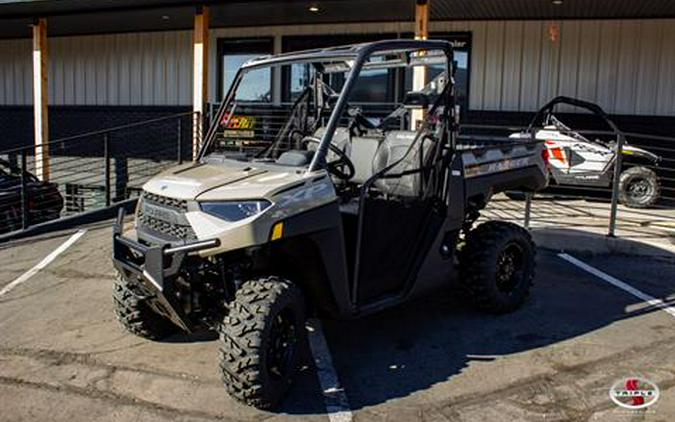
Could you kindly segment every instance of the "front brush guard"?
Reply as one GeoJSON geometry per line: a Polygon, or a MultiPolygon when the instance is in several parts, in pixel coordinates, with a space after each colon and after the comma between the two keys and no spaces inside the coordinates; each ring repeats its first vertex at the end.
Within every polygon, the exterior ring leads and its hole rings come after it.
{"type": "Polygon", "coordinates": [[[129,278],[134,278],[140,281],[151,297],[155,299],[154,305],[159,312],[167,316],[174,323],[189,332],[193,331],[194,325],[185,313],[175,294],[174,280],[181,270],[186,256],[191,253],[220,246],[219,239],[199,241],[171,247],[167,245],[147,246],[136,241],[123,236],[122,231],[125,213],[123,208],[120,208],[117,219],[113,227],[113,263],[116,269],[129,278]]]}

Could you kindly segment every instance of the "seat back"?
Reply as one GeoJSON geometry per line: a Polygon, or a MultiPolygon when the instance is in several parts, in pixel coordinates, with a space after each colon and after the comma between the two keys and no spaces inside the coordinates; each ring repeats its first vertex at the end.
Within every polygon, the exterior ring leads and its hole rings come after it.
{"type": "Polygon", "coordinates": [[[381,142],[383,138],[378,137],[364,136],[360,136],[356,137],[353,137],[350,144],[349,157],[354,165],[355,169],[355,174],[351,181],[358,184],[362,184],[374,174],[374,161],[381,142]]]}
{"type": "MultiPolygon", "coordinates": [[[[373,161],[381,141],[382,137],[364,136],[351,136],[347,127],[337,127],[333,135],[332,144],[344,151],[354,165],[355,169],[355,175],[350,181],[354,183],[361,184],[373,175],[373,161]]],[[[326,157],[326,161],[332,161],[338,158],[336,154],[329,150],[326,157]]],[[[325,127],[321,127],[314,133],[314,137],[321,138],[325,132],[325,127]]],[[[316,149],[317,144],[310,144],[310,149],[316,149]]]]}
{"type": "MultiPolygon", "coordinates": [[[[341,150],[345,150],[345,148],[349,142],[350,138],[349,129],[346,127],[336,127],[333,136],[331,143],[336,146],[341,150]]],[[[319,139],[321,139],[326,131],[326,127],[319,127],[315,132],[313,136],[319,139]]],[[[314,148],[316,148],[316,144],[314,144],[314,148]]]]}
{"type": "MultiPolygon", "coordinates": [[[[414,170],[418,170],[423,167],[432,149],[433,143],[430,139],[418,140],[413,149],[409,151],[417,133],[413,131],[389,131],[377,152],[373,165],[373,174],[397,162],[399,162],[386,173],[392,175],[414,170]]],[[[375,186],[386,194],[407,197],[414,197],[420,194],[422,179],[421,172],[392,178],[380,178],[375,181],[375,186]]]]}
{"type": "MultiPolygon", "coordinates": [[[[331,144],[343,151],[348,152],[350,137],[349,129],[345,127],[337,127],[334,132],[331,144]]],[[[339,158],[334,152],[329,149],[326,155],[326,161],[328,162],[333,161],[339,158]]],[[[313,136],[321,140],[327,128],[321,127],[314,132],[313,136]]],[[[310,143],[307,148],[312,151],[316,151],[318,144],[314,143],[310,143]]]]}

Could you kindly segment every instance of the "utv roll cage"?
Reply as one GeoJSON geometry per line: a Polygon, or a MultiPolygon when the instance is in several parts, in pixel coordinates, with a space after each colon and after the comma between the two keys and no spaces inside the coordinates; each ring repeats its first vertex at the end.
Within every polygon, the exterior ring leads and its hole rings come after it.
{"type": "Polygon", "coordinates": [[[543,126],[543,122],[551,115],[555,107],[561,104],[572,106],[587,110],[599,118],[611,129],[614,134],[618,135],[622,133],[616,124],[611,119],[607,113],[597,104],[586,101],[564,96],[557,96],[539,109],[530,122],[527,129],[527,133],[532,133],[533,129],[538,125],[543,126]]]}
{"type": "MultiPolygon", "coordinates": [[[[233,101],[237,88],[243,77],[249,71],[274,65],[282,65],[332,60],[343,61],[345,65],[326,69],[330,72],[349,70],[348,76],[338,96],[319,144],[307,171],[312,172],[324,166],[327,153],[336,128],[345,109],[350,94],[362,69],[375,68],[383,68],[389,65],[395,66],[405,60],[407,64],[417,63],[423,65],[434,59],[421,55],[412,60],[404,53],[399,61],[367,63],[368,58],[375,53],[399,52],[400,50],[427,51],[431,50],[443,52],[447,64],[446,75],[452,75],[454,66],[452,45],[448,42],[440,40],[386,40],[382,41],[310,50],[296,53],[288,53],[271,56],[263,56],[246,62],[238,71],[225,97],[221,103],[213,119],[201,148],[198,159],[202,160],[216,137],[219,125],[223,118],[229,104],[233,101]]],[[[446,88],[443,92],[446,97],[445,111],[454,108],[454,92],[446,88]]],[[[454,135],[450,140],[450,149],[455,150],[454,135]]]]}

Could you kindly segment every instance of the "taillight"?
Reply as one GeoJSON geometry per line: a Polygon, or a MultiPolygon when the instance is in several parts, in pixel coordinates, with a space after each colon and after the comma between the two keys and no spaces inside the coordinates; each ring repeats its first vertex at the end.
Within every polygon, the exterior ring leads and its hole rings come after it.
{"type": "Polygon", "coordinates": [[[550,160],[549,162],[550,154],[548,148],[544,147],[541,153],[542,158],[546,167],[548,168],[550,165],[550,160]]]}

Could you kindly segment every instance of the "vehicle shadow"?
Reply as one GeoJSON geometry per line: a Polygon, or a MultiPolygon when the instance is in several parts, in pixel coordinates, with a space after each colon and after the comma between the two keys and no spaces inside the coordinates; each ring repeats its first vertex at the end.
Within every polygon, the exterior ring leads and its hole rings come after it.
{"type": "MultiPolygon", "coordinates": [[[[474,310],[459,287],[455,286],[428,298],[357,320],[342,321],[322,320],[324,330],[335,368],[352,410],[357,410],[427,390],[458,375],[473,361],[490,361],[506,356],[556,344],[600,329],[618,321],[659,310],[654,306],[632,308],[639,300],[566,263],[553,252],[540,249],[538,253],[537,274],[531,296],[521,309],[506,315],[490,315],[474,310]]],[[[289,415],[318,415],[326,412],[322,390],[313,367],[313,360],[309,347],[305,347],[304,365],[293,386],[275,413],[289,415]]],[[[216,342],[219,336],[212,331],[190,334],[176,334],[161,341],[169,343],[216,342]]],[[[634,286],[658,297],[668,298],[673,294],[672,287],[665,283],[648,284],[634,286]]],[[[597,261],[601,268],[613,268],[618,257],[607,256],[597,261]]],[[[643,258],[667,260],[666,266],[675,265],[675,255],[659,258],[643,258]]],[[[660,280],[647,274],[646,279],[660,280]]],[[[651,268],[653,272],[658,273],[659,268],[651,268]]],[[[584,260],[584,255],[574,254],[584,260]]]]}
{"type": "MultiPolygon", "coordinates": [[[[313,367],[313,359],[307,342],[301,349],[303,355],[301,356],[302,366],[300,371],[295,378],[293,387],[288,393],[281,404],[280,408],[276,410],[278,413],[295,414],[317,414],[326,413],[320,386],[313,367]]],[[[181,343],[213,343],[215,347],[219,346],[219,335],[217,331],[211,331],[204,330],[191,333],[180,332],[156,341],[162,343],[176,344],[181,343]]],[[[214,370],[217,367],[214,361],[214,370]]],[[[214,354],[215,360],[218,354],[214,354]]]]}
{"type": "Polygon", "coordinates": [[[169,336],[155,341],[163,343],[191,343],[212,342],[218,339],[218,333],[215,331],[208,331],[205,330],[192,333],[179,332],[175,334],[169,336]]]}
{"type": "MultiPolygon", "coordinates": [[[[489,361],[500,357],[551,345],[586,334],[626,318],[630,318],[659,309],[651,307],[627,312],[628,306],[640,301],[613,287],[607,286],[561,260],[553,252],[540,251],[538,262],[539,272],[530,298],[521,309],[511,314],[496,316],[474,311],[458,288],[439,293],[435,297],[354,321],[324,321],[324,329],[338,375],[353,410],[383,403],[396,398],[405,397],[451,379],[462,371],[472,361],[489,361]]],[[[306,402],[300,407],[285,406],[280,412],[302,414],[309,410],[306,402]]]]}

